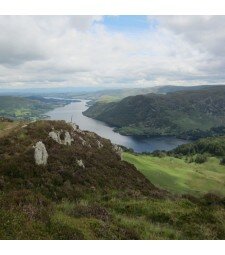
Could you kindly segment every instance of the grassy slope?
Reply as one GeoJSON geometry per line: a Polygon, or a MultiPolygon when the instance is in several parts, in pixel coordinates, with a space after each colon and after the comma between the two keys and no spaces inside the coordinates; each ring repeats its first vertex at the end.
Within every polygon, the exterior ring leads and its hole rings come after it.
{"type": "Polygon", "coordinates": [[[186,163],[184,159],[180,159],[172,157],[165,157],[161,158],[157,157],[140,155],[136,156],[132,154],[128,153],[123,153],[123,159],[135,165],[139,171],[140,171],[155,185],[168,190],[172,192],[181,194],[183,193],[187,193],[195,195],[200,195],[209,192],[211,192],[225,196],[225,166],[219,165],[219,159],[212,157],[208,159],[208,161],[203,164],[190,163],[186,163]]]}
{"type": "Polygon", "coordinates": [[[24,121],[18,121],[10,122],[4,121],[0,121],[0,138],[5,136],[7,135],[13,130],[17,128],[19,128],[27,123],[24,121]]]}

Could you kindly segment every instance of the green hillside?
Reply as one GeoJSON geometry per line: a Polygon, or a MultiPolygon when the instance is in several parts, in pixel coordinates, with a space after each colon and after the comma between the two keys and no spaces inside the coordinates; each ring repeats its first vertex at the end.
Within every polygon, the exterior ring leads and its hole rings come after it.
{"type": "Polygon", "coordinates": [[[118,102],[104,103],[106,102],[99,102],[90,107],[84,114],[89,117],[95,118],[116,127],[115,130],[122,134],[128,135],[155,136],[169,135],[183,137],[189,136],[189,138],[198,131],[201,138],[201,132],[203,132],[206,136],[206,131],[209,131],[212,127],[223,126],[225,125],[225,86],[218,86],[214,87],[209,87],[203,90],[183,91],[165,94],[150,94],[127,97],[118,102]]]}
{"type": "MultiPolygon", "coordinates": [[[[120,151],[108,140],[102,138],[91,132],[83,131],[62,121],[37,121],[12,131],[0,139],[0,239],[150,239],[225,239],[225,215],[224,198],[211,194],[197,198],[190,196],[177,196],[157,187],[133,166],[120,158],[120,151]],[[38,165],[34,158],[37,146],[41,141],[46,151],[45,153],[38,148],[37,152],[42,163],[38,165]],[[55,135],[49,136],[52,131],[55,135]],[[47,151],[48,157],[44,156],[47,151]]],[[[156,162],[154,168],[158,169],[156,162]]]]}
{"type": "Polygon", "coordinates": [[[0,96],[0,116],[1,116],[13,119],[34,119],[38,118],[48,111],[55,108],[56,107],[62,106],[70,102],[65,100],[47,99],[38,96],[26,97],[4,96],[0,96]]]}
{"type": "Polygon", "coordinates": [[[145,175],[152,183],[159,187],[170,191],[174,193],[181,194],[191,194],[197,196],[202,195],[208,193],[213,193],[219,195],[225,196],[225,166],[220,164],[220,159],[213,157],[208,158],[207,162],[200,164],[194,163],[196,162],[189,163],[185,161],[185,158],[178,158],[166,156],[167,157],[156,157],[148,155],[135,155],[128,153],[124,153],[123,156],[124,160],[135,165],[139,171],[145,175]]]}

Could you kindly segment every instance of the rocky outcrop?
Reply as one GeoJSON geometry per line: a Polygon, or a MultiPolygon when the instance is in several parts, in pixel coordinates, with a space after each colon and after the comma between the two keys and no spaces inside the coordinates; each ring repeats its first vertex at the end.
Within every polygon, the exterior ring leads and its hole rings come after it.
{"type": "Polygon", "coordinates": [[[83,159],[79,160],[76,160],[77,163],[80,167],[85,168],[85,166],[82,160],[83,159]]]}
{"type": "Polygon", "coordinates": [[[64,145],[71,145],[72,141],[74,141],[73,139],[68,131],[52,131],[49,133],[49,137],[51,138],[58,143],[64,145]],[[64,139],[61,138],[61,136],[64,136],[64,139]]]}
{"type": "Polygon", "coordinates": [[[120,158],[121,160],[122,158],[122,153],[123,151],[121,147],[115,144],[113,144],[113,150],[120,158]]]}
{"type": "Polygon", "coordinates": [[[71,145],[72,141],[74,141],[69,132],[67,130],[65,133],[64,141],[62,141],[62,144],[67,145],[71,145]]]}
{"type": "Polygon", "coordinates": [[[63,144],[61,143],[60,132],[56,131],[52,131],[49,133],[49,137],[53,139],[55,141],[60,144],[63,144]]]}
{"type": "Polygon", "coordinates": [[[35,150],[34,155],[35,163],[38,165],[45,165],[47,164],[48,154],[45,146],[42,141],[38,141],[34,147],[35,150]]]}
{"type": "Polygon", "coordinates": [[[103,147],[103,145],[98,139],[97,141],[97,145],[99,149],[103,147]]]}

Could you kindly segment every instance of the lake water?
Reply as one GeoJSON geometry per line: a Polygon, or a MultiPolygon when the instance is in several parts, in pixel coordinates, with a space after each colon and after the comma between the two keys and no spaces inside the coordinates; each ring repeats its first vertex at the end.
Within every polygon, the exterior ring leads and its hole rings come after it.
{"type": "Polygon", "coordinates": [[[87,105],[86,107],[87,100],[81,100],[81,102],[74,102],[67,105],[63,107],[60,107],[46,113],[52,120],[60,120],[71,121],[71,116],[73,121],[73,122],[79,125],[80,129],[86,130],[94,132],[103,137],[111,140],[111,142],[117,144],[125,146],[128,148],[132,148],[135,152],[151,152],[155,150],[170,150],[182,144],[187,143],[186,140],[179,139],[172,137],[147,138],[139,138],[128,136],[121,135],[113,131],[113,128],[102,122],[85,116],[81,113],[88,109],[87,105]]]}

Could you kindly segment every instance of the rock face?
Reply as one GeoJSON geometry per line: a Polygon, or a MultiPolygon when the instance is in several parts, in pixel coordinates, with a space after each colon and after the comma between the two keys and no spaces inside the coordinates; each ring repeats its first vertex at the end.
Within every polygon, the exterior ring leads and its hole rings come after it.
{"type": "Polygon", "coordinates": [[[38,165],[46,165],[47,163],[48,155],[45,145],[44,146],[43,142],[39,141],[39,143],[38,141],[34,147],[35,149],[34,155],[35,163],[38,165]]]}
{"type": "Polygon", "coordinates": [[[58,143],[64,145],[71,145],[72,141],[74,141],[69,132],[67,131],[65,131],[64,135],[64,139],[61,139],[61,135],[63,134],[63,131],[52,131],[49,133],[49,137],[51,138],[58,143]]]}
{"type": "Polygon", "coordinates": [[[85,166],[82,160],[76,160],[77,163],[80,167],[85,168],[85,166]]]}

